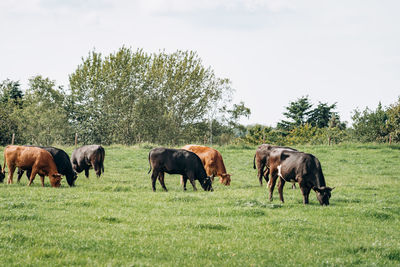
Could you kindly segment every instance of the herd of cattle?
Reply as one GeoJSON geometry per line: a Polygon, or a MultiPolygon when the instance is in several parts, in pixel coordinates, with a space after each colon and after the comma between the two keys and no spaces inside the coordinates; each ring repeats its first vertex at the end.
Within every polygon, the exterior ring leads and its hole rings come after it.
{"type": "MultiPolygon", "coordinates": [[[[74,150],[70,159],[67,153],[60,149],[52,147],[24,146],[10,145],[4,149],[4,160],[3,171],[0,165],[0,183],[5,179],[5,166],[8,165],[8,184],[13,183],[13,174],[18,167],[18,183],[25,171],[29,180],[28,185],[32,183],[37,173],[40,177],[42,186],[44,186],[44,177],[48,176],[52,187],[59,187],[61,183],[61,176],[65,176],[69,186],[74,186],[77,174],[85,170],[85,176],[89,178],[89,169],[93,168],[98,178],[104,171],[105,149],[99,145],[86,145],[74,150]]],[[[303,196],[303,203],[308,204],[309,191],[314,190],[321,205],[329,205],[329,201],[333,188],[327,187],[319,160],[313,155],[298,151],[292,148],[263,144],[257,148],[253,162],[254,169],[258,168],[258,177],[261,187],[264,178],[269,188],[269,198],[272,202],[273,191],[277,180],[279,177],[278,188],[280,200],[284,203],[283,190],[285,182],[298,183],[303,196]]],[[[186,190],[187,179],[192,185],[194,190],[197,190],[194,180],[198,180],[204,191],[213,191],[212,185],[215,175],[219,177],[220,183],[229,186],[231,182],[231,175],[227,173],[221,154],[216,150],[210,147],[195,145],[188,145],[180,149],[173,149],[160,147],[150,150],[148,157],[150,167],[152,186],[153,191],[156,191],[156,184],[157,178],[163,189],[167,191],[164,180],[164,173],[173,174],[180,174],[184,190],[186,190]]]]}

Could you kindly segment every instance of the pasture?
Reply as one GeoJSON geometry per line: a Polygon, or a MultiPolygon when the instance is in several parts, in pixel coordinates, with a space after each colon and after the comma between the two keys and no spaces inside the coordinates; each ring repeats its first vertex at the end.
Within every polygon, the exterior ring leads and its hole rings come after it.
{"type": "MultiPolygon", "coordinates": [[[[165,179],[168,192],[163,192],[157,180],[157,192],[152,192],[147,156],[151,146],[132,147],[116,146],[106,146],[105,172],[99,180],[91,169],[89,180],[81,172],[74,188],[70,188],[63,178],[61,188],[51,188],[47,176],[45,180],[45,188],[40,187],[39,175],[31,187],[27,187],[27,178],[23,177],[20,184],[16,184],[16,173],[13,185],[0,184],[0,260],[2,266],[66,266],[70,265],[109,266],[287,266],[302,265],[311,266],[364,265],[400,266],[400,145],[343,145],[333,146],[295,146],[300,150],[314,154],[321,162],[327,185],[337,188],[332,192],[331,205],[326,207],[320,206],[313,191],[310,195],[310,205],[304,206],[299,188],[292,190],[287,183],[284,190],[285,204],[280,204],[276,188],[273,202],[267,201],[267,186],[260,187],[253,166],[253,158],[256,147],[214,147],[222,153],[228,173],[233,174],[231,186],[227,187],[219,184],[218,178],[213,182],[214,192],[205,192],[198,186],[199,191],[193,192],[190,183],[186,192],[182,190],[179,176],[166,174],[165,179]]],[[[74,147],[61,147],[70,155],[74,147]]],[[[0,150],[0,161],[3,167],[3,146],[0,150]]]]}

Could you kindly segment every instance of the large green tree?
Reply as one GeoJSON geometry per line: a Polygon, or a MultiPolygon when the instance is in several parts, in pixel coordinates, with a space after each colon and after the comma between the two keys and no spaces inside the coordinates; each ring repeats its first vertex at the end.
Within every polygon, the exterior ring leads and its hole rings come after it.
{"type": "Polygon", "coordinates": [[[320,101],[317,107],[310,111],[309,115],[308,116],[308,123],[318,128],[322,128],[329,127],[329,123],[334,116],[336,121],[339,117],[336,112],[332,112],[336,107],[336,103],[332,104],[333,105],[328,105],[328,103],[322,103],[320,101]]]}
{"type": "Polygon", "coordinates": [[[314,108],[308,96],[304,96],[294,101],[289,103],[289,106],[285,107],[287,111],[282,114],[289,120],[283,120],[277,123],[277,128],[289,131],[297,127],[301,127],[308,123],[312,126],[319,128],[325,128],[330,126],[330,122],[333,120],[342,127],[345,127],[345,124],[341,123],[338,114],[334,110],[336,107],[336,103],[330,105],[327,103],[320,103],[314,108]]]}
{"type": "Polygon", "coordinates": [[[115,143],[130,144],[142,141],[162,143],[180,143],[193,138],[193,133],[203,129],[203,126],[196,130],[195,127],[209,118],[210,111],[221,103],[221,97],[228,91],[232,91],[229,80],[216,77],[212,69],[204,67],[202,62],[196,53],[188,51],[178,51],[170,54],[163,52],[148,54],[140,50],[133,51],[124,47],[105,57],[93,50],[70,76],[71,95],[68,101],[68,108],[73,128],[80,136],[80,140],[85,143],[115,143]]]}
{"type": "Polygon", "coordinates": [[[56,143],[61,144],[72,144],[73,140],[73,133],[70,129],[68,121],[67,113],[64,107],[64,100],[66,97],[62,87],[57,87],[54,81],[39,75],[34,77],[29,80],[29,85],[24,97],[23,108],[14,113],[16,118],[18,118],[18,124],[21,130],[18,137],[23,143],[28,143],[36,145],[51,145],[56,143]]]}
{"type": "Polygon", "coordinates": [[[296,127],[303,125],[307,122],[308,117],[310,113],[310,109],[312,105],[308,97],[309,96],[304,96],[294,101],[290,102],[288,107],[287,105],[286,110],[288,110],[282,114],[289,120],[282,120],[282,121],[278,123],[277,127],[281,129],[288,130],[290,130],[296,127]]]}
{"type": "Polygon", "coordinates": [[[0,83],[0,145],[6,145],[11,143],[13,133],[16,134],[18,140],[21,136],[19,132],[18,121],[16,114],[22,108],[23,98],[23,93],[20,87],[19,81],[14,81],[7,79],[0,83]]]}

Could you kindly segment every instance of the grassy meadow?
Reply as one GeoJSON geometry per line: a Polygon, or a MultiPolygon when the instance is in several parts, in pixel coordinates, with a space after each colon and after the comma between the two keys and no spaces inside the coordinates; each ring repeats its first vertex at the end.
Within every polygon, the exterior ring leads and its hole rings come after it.
{"type": "MultiPolygon", "coordinates": [[[[204,192],[197,181],[199,191],[194,192],[189,182],[187,192],[182,191],[178,175],[166,175],[166,185],[169,191],[163,192],[157,180],[157,192],[152,192],[147,156],[150,147],[106,146],[105,174],[98,180],[92,169],[89,180],[81,172],[74,188],[69,188],[64,178],[60,189],[51,188],[47,176],[45,189],[41,187],[39,175],[31,187],[26,187],[27,181],[25,175],[18,185],[14,174],[14,185],[0,184],[0,261],[2,266],[210,266],[353,266],[357,265],[400,266],[400,146],[343,144],[334,146],[295,146],[300,150],[313,154],[319,158],[328,186],[337,187],[332,191],[331,206],[321,207],[312,191],[310,195],[310,206],[303,205],[300,189],[291,190],[289,183],[284,188],[285,204],[280,203],[276,188],[273,202],[267,201],[267,186],[260,187],[253,166],[253,158],[256,147],[214,147],[222,153],[228,172],[232,174],[231,186],[226,187],[214,181],[214,192],[204,192]]],[[[70,155],[74,147],[61,147],[70,155]]],[[[0,150],[0,161],[3,167],[3,146],[0,150]]]]}

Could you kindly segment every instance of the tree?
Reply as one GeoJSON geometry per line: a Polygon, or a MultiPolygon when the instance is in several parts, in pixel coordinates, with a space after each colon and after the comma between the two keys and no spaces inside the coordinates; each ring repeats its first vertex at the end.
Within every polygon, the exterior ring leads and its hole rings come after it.
{"type": "Polygon", "coordinates": [[[324,128],[329,126],[329,122],[334,116],[337,121],[339,117],[336,112],[331,111],[336,108],[336,103],[329,105],[327,103],[323,103],[319,102],[318,106],[312,110],[310,112],[307,120],[311,125],[316,127],[319,128],[324,128]]]}
{"type": "Polygon", "coordinates": [[[309,96],[304,96],[294,101],[289,103],[289,106],[286,107],[287,112],[283,112],[284,116],[290,120],[283,120],[277,124],[277,128],[289,131],[294,128],[300,126],[304,125],[307,121],[310,113],[310,109],[312,106],[308,97],[309,96]]]}
{"type": "Polygon", "coordinates": [[[19,81],[14,81],[7,79],[0,83],[0,101],[1,103],[5,103],[12,102],[12,103],[21,107],[22,103],[23,93],[20,88],[20,84],[19,81]]]}
{"type": "Polygon", "coordinates": [[[177,144],[193,138],[193,132],[199,132],[203,127],[193,129],[209,119],[209,111],[213,109],[220,109],[222,96],[231,89],[229,80],[216,77],[212,69],[204,67],[201,60],[196,53],[188,51],[180,51],[170,54],[164,52],[148,54],[139,49],[135,52],[128,48],[124,47],[106,57],[93,51],[88,56],[70,77],[71,96],[68,102],[68,110],[74,130],[79,133],[84,143],[116,143],[129,144],[144,141],[168,144],[177,144]]]}
{"type": "Polygon", "coordinates": [[[30,143],[36,145],[51,145],[55,143],[62,144],[69,142],[71,145],[73,138],[73,134],[70,130],[66,111],[64,107],[64,103],[65,95],[62,87],[56,87],[55,82],[48,78],[44,78],[39,75],[30,79],[23,103],[23,108],[18,111],[16,115],[19,121],[18,124],[21,129],[20,134],[20,139],[24,140],[24,143],[30,143]]]}
{"type": "Polygon", "coordinates": [[[14,133],[19,137],[19,130],[16,113],[22,107],[23,99],[23,94],[20,85],[19,81],[14,81],[7,79],[0,83],[0,145],[5,145],[10,144],[12,137],[14,133]]]}
{"type": "Polygon", "coordinates": [[[387,123],[388,131],[392,138],[392,141],[396,142],[400,142],[400,96],[398,100],[398,101],[390,106],[387,110],[387,114],[388,118],[387,123]]]}
{"type": "Polygon", "coordinates": [[[354,136],[358,141],[365,142],[384,142],[388,137],[388,130],[387,126],[388,116],[387,112],[383,109],[381,103],[379,103],[377,108],[374,112],[367,107],[364,111],[354,110],[354,115],[352,116],[354,132],[354,136]]]}
{"type": "Polygon", "coordinates": [[[336,103],[330,105],[327,103],[321,103],[320,101],[316,108],[312,109],[312,105],[308,96],[299,98],[295,101],[290,103],[288,107],[286,107],[287,112],[282,113],[290,120],[283,120],[277,124],[277,128],[289,131],[297,127],[303,126],[307,123],[314,127],[321,128],[329,127],[330,121],[334,118],[335,122],[341,126],[341,127],[345,127],[345,124],[340,122],[340,118],[337,112],[333,111],[336,107],[336,103]]]}

